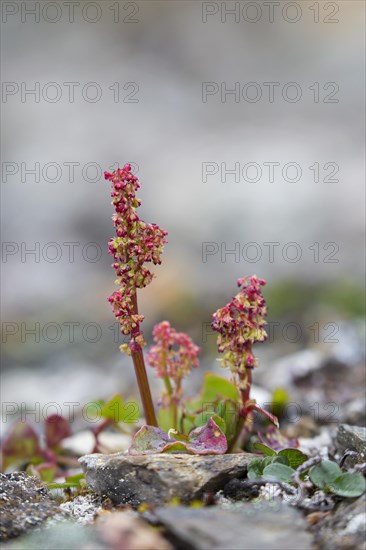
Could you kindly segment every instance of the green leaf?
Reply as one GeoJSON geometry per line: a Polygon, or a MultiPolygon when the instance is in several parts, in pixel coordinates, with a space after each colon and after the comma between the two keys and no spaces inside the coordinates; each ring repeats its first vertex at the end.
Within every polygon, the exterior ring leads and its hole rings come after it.
{"type": "Polygon", "coordinates": [[[248,470],[247,477],[250,479],[259,479],[262,477],[263,469],[263,460],[259,458],[256,458],[251,460],[251,461],[248,465],[248,470]]]}
{"type": "Polygon", "coordinates": [[[106,403],[105,403],[101,410],[101,414],[104,418],[109,419],[115,422],[115,423],[122,422],[124,417],[124,411],[125,405],[123,400],[121,396],[118,394],[114,396],[106,403]]]}
{"type": "Polygon", "coordinates": [[[212,418],[223,433],[226,435],[226,428],[227,430],[225,419],[218,415],[213,415],[212,418]]]}
{"type": "Polygon", "coordinates": [[[290,483],[292,482],[292,476],[295,472],[295,470],[286,465],[276,462],[264,467],[263,473],[263,477],[270,480],[273,479],[281,482],[290,483]]]}
{"type": "MultiPolygon", "coordinates": [[[[234,384],[233,384],[225,378],[211,373],[205,373],[202,390],[198,398],[188,401],[186,404],[187,409],[191,411],[195,411],[206,408],[209,409],[209,406],[215,405],[220,399],[225,398],[231,399],[236,404],[239,400],[238,390],[234,384]]],[[[211,413],[212,415],[212,408],[211,413]]]]}
{"type": "Polygon", "coordinates": [[[85,479],[84,473],[80,473],[75,475],[66,477],[65,482],[61,482],[57,483],[53,482],[52,483],[48,483],[48,489],[56,489],[77,488],[84,484],[83,483],[85,479]]]}
{"type": "Polygon", "coordinates": [[[188,418],[190,413],[197,415],[194,421],[194,426],[199,426],[208,422],[209,418],[214,417],[221,417],[225,423],[225,427],[221,421],[220,428],[224,431],[226,438],[230,443],[236,434],[239,415],[239,409],[238,405],[239,399],[238,391],[235,385],[223,377],[210,373],[206,373],[200,395],[192,400],[188,400],[185,404],[186,414],[187,418],[184,422],[184,431],[189,430],[191,423],[191,418],[188,418]]]}
{"type": "Polygon", "coordinates": [[[270,456],[263,458],[256,458],[251,461],[248,465],[248,479],[258,479],[262,478],[264,469],[269,465],[275,463],[282,464],[287,466],[288,464],[287,458],[284,456],[279,456],[270,456]]]}
{"type": "Polygon", "coordinates": [[[174,416],[173,409],[170,407],[163,407],[158,410],[157,417],[159,426],[163,431],[168,432],[174,425],[174,416]]]}
{"type": "Polygon", "coordinates": [[[66,477],[66,482],[71,483],[79,484],[80,481],[85,479],[84,473],[80,473],[75,475],[66,477]]]}
{"type": "MultiPolygon", "coordinates": [[[[182,428],[181,428],[184,433],[187,434],[195,428],[195,423],[196,415],[192,413],[192,414],[187,413],[187,411],[185,411],[183,417],[182,424],[182,428]]],[[[158,414],[158,419],[159,417],[159,412],[158,414]]],[[[160,426],[160,421],[159,424],[160,426]]]]}
{"type": "Polygon", "coordinates": [[[92,419],[92,421],[98,420],[104,407],[106,402],[103,400],[95,400],[88,402],[85,406],[84,413],[83,413],[86,419],[92,419]]]}
{"type": "Polygon", "coordinates": [[[275,451],[266,445],[260,442],[257,442],[252,446],[256,449],[262,452],[267,456],[275,456],[277,455],[276,451],[275,451]]]}
{"type": "Polygon", "coordinates": [[[289,466],[288,461],[286,456],[280,456],[276,455],[276,456],[265,457],[263,460],[264,466],[265,467],[270,464],[274,463],[278,463],[283,464],[289,466]]]}
{"type": "Polygon", "coordinates": [[[184,442],[177,441],[165,446],[165,447],[162,451],[161,450],[162,454],[176,453],[187,453],[187,448],[184,442]]]}
{"type": "Polygon", "coordinates": [[[27,469],[26,467],[26,472],[29,476],[33,476],[38,478],[43,481],[48,483],[53,481],[56,475],[57,470],[57,466],[53,463],[45,463],[43,462],[36,465],[32,463],[28,464],[27,469]]]}
{"type": "Polygon", "coordinates": [[[225,434],[226,437],[229,442],[235,437],[236,433],[239,414],[238,413],[238,408],[235,402],[229,399],[224,399],[219,401],[216,405],[212,404],[208,407],[208,410],[201,411],[195,416],[193,416],[194,420],[194,427],[198,427],[207,423],[211,417],[213,418],[220,428],[225,434]]]}
{"type": "Polygon", "coordinates": [[[168,435],[171,439],[182,442],[189,442],[189,435],[182,433],[179,432],[173,429],[171,429],[168,431],[168,435]]]}
{"type": "Polygon", "coordinates": [[[329,483],[329,487],[330,491],[340,496],[348,497],[353,498],[360,496],[365,492],[366,486],[365,480],[362,474],[356,472],[352,473],[348,472],[341,475],[329,483]]]}
{"type": "Polygon", "coordinates": [[[277,417],[282,417],[286,409],[286,405],[289,403],[290,397],[288,393],[283,387],[278,387],[274,389],[272,395],[272,399],[270,411],[277,417]]]}
{"type": "Polygon", "coordinates": [[[116,424],[120,422],[129,423],[136,423],[140,416],[140,411],[139,406],[136,400],[130,398],[126,403],[118,393],[105,403],[101,402],[94,402],[94,406],[100,407],[101,409],[100,413],[103,418],[111,420],[116,424]]]}
{"type": "Polygon", "coordinates": [[[314,466],[310,469],[309,474],[310,479],[314,485],[321,489],[326,489],[329,484],[342,474],[342,470],[340,468],[337,463],[329,461],[323,461],[319,464],[314,466]]]}
{"type": "Polygon", "coordinates": [[[38,472],[40,476],[41,480],[47,483],[53,481],[56,475],[57,470],[57,466],[48,465],[44,464],[46,465],[41,465],[37,467],[38,472]]]}
{"type": "Polygon", "coordinates": [[[221,400],[220,400],[216,408],[216,412],[218,416],[222,418],[225,422],[225,429],[223,430],[229,443],[233,440],[236,434],[238,428],[239,414],[239,408],[237,402],[231,399],[226,398],[221,400]]]}
{"type": "Polygon", "coordinates": [[[138,403],[136,399],[132,398],[129,398],[126,402],[125,400],[124,406],[123,413],[121,421],[125,423],[137,423],[140,418],[141,414],[140,413],[140,408],[138,403]]]}
{"type": "Polygon", "coordinates": [[[286,457],[288,461],[288,465],[296,470],[300,465],[308,459],[308,456],[303,453],[299,450],[299,449],[287,448],[280,451],[279,450],[278,456],[284,456],[286,457]]]}

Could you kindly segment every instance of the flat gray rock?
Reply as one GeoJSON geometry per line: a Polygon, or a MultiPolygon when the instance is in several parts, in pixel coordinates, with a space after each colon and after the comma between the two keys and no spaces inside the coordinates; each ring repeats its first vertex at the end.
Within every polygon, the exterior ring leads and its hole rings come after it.
{"type": "Polygon", "coordinates": [[[161,505],[173,498],[179,498],[185,503],[202,497],[205,492],[214,492],[222,488],[231,479],[235,477],[244,477],[247,470],[247,464],[257,455],[246,453],[219,455],[196,456],[184,454],[176,454],[133,456],[120,453],[110,455],[94,454],[81,457],[79,461],[84,472],[89,487],[97,493],[108,496],[115,504],[126,503],[137,506],[143,502],[161,505]]]}
{"type": "Polygon", "coordinates": [[[342,453],[347,449],[355,451],[360,454],[359,455],[357,462],[361,463],[366,461],[366,428],[362,427],[345,424],[340,424],[338,428],[337,436],[337,440],[336,442],[338,450],[342,453]]]}
{"type": "Polygon", "coordinates": [[[312,546],[312,536],[307,530],[307,524],[300,513],[295,509],[283,504],[279,501],[268,502],[246,503],[234,506],[230,509],[219,507],[209,507],[198,509],[179,507],[169,507],[157,509],[155,514],[173,538],[178,547],[193,550],[310,550],[312,546]]]}

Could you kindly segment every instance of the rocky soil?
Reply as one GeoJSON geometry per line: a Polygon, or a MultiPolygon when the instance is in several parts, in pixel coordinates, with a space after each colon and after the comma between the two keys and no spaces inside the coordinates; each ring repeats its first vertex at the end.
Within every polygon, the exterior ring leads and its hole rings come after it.
{"type": "MultiPolygon", "coordinates": [[[[365,494],[357,498],[345,498],[319,490],[293,496],[283,487],[272,482],[256,484],[247,480],[247,464],[256,455],[244,452],[228,455],[205,456],[171,455],[129,456],[124,451],[109,455],[86,454],[79,460],[87,481],[87,488],[70,495],[60,490],[50,492],[40,481],[23,473],[0,474],[0,539],[5,549],[54,550],[209,550],[213,549],[254,550],[290,549],[313,550],[366,550],[366,513],[365,494]]],[[[281,430],[289,438],[297,438],[302,451],[312,457],[342,461],[345,468],[366,472],[366,433],[364,400],[365,370],[360,358],[349,363],[335,357],[307,350],[277,362],[263,379],[258,368],[256,398],[268,400],[279,379],[293,402],[301,407],[301,416],[292,419],[291,413],[281,420],[281,430]]],[[[83,440],[76,434],[69,442],[70,448],[84,446],[83,440]]],[[[107,443],[110,448],[127,449],[127,442],[116,441],[107,443]]],[[[83,452],[89,453],[90,443],[83,452]]]]}
{"type": "MultiPolygon", "coordinates": [[[[129,456],[123,453],[111,455],[86,455],[80,461],[88,483],[88,489],[75,496],[56,501],[39,481],[23,473],[1,474],[1,539],[5,549],[151,550],[208,550],[212,549],[255,550],[315,549],[343,550],[365,548],[365,494],[357,499],[343,498],[319,493],[304,499],[292,499],[279,487],[269,482],[257,487],[246,483],[247,464],[254,456],[248,453],[212,456],[163,455],[143,456],[129,456]]],[[[362,468],[366,455],[366,428],[340,424],[327,449],[339,458],[346,449],[354,452],[347,458],[362,468]]]]}

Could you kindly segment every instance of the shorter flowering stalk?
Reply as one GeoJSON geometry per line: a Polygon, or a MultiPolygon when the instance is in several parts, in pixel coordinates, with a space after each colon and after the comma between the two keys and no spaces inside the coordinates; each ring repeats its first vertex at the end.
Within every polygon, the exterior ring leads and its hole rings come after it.
{"type": "Polygon", "coordinates": [[[173,425],[172,428],[177,429],[178,425],[178,407],[181,402],[182,396],[182,383],[183,379],[192,369],[199,366],[198,356],[200,349],[193,342],[189,336],[184,333],[177,332],[166,320],[154,326],[153,333],[155,344],[150,349],[147,355],[148,364],[155,369],[156,376],[162,379],[165,387],[165,391],[162,396],[161,405],[171,411],[173,425]]]}
{"type": "MultiPolygon", "coordinates": [[[[212,329],[219,333],[217,341],[218,345],[218,351],[224,355],[220,360],[223,367],[229,367],[234,374],[236,383],[241,396],[241,404],[240,417],[250,424],[252,411],[256,411],[265,416],[278,427],[277,418],[259,407],[254,400],[250,399],[250,392],[252,381],[252,371],[258,365],[252,349],[255,343],[265,341],[267,334],[264,328],[266,324],[265,318],[267,311],[261,288],[267,283],[255,275],[251,277],[245,277],[238,279],[237,283],[241,290],[226,306],[216,311],[213,315],[212,329]]],[[[239,420],[238,433],[243,425],[243,420],[239,420]]]]}
{"type": "Polygon", "coordinates": [[[116,231],[116,236],[109,241],[109,252],[114,258],[113,266],[117,276],[116,283],[119,287],[108,299],[112,306],[115,316],[119,323],[122,334],[131,336],[130,343],[120,346],[121,351],[132,356],[146,421],[148,425],[157,426],[155,414],[145,367],[142,349],[146,344],[139,324],[144,320],[144,316],[139,314],[137,303],[137,289],[145,287],[153,279],[153,275],[145,265],[149,262],[160,264],[160,259],[167,232],[162,229],[158,225],[146,223],[139,219],[136,210],[141,205],[141,200],[136,197],[136,192],[139,188],[140,184],[136,176],[132,174],[130,163],[112,173],[105,172],[105,179],[112,182],[112,203],[115,208],[115,213],[112,217],[116,231]]]}

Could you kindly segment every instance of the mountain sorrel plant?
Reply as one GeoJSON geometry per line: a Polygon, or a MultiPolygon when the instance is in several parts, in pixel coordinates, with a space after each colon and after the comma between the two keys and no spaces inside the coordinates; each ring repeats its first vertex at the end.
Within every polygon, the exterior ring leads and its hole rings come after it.
{"type": "Polygon", "coordinates": [[[144,317],[137,310],[137,289],[142,288],[151,282],[153,275],[145,265],[150,262],[159,264],[167,232],[156,225],[146,223],[139,219],[136,210],[142,202],[134,195],[141,185],[131,171],[132,167],[128,164],[112,173],[105,172],[105,178],[112,183],[112,202],[116,211],[112,218],[118,235],[109,241],[109,251],[114,257],[113,267],[116,271],[118,289],[109,298],[123,334],[131,337],[129,344],[123,344],[120,349],[132,356],[147,425],[136,434],[130,450],[130,454],[143,454],[155,452],[190,452],[196,454],[222,453],[233,449],[243,428],[251,425],[252,411],[257,411],[278,426],[277,418],[261,409],[250,396],[253,369],[257,363],[252,350],[253,345],[266,339],[265,325],[266,305],[260,289],[266,282],[256,276],[242,278],[238,280],[240,291],[225,307],[214,312],[212,327],[218,334],[218,351],[223,354],[221,361],[223,367],[229,367],[234,374],[234,381],[230,382],[210,373],[206,375],[202,392],[198,400],[184,401],[182,397],[182,379],[194,368],[198,366],[199,349],[186,334],[177,332],[166,320],[155,326],[153,333],[155,343],[147,355],[148,362],[158,376],[163,380],[165,388],[160,404],[159,427],[157,423],[146,372],[142,348],[146,345],[140,327],[144,317]],[[206,404],[212,405],[208,418],[206,404]]]}
{"type": "Polygon", "coordinates": [[[144,316],[138,313],[137,294],[137,289],[142,288],[151,282],[153,275],[145,265],[149,262],[161,264],[160,258],[167,233],[155,224],[146,223],[139,219],[136,210],[142,202],[134,195],[140,186],[136,176],[131,173],[131,164],[126,164],[122,169],[118,169],[112,173],[105,172],[105,178],[112,182],[112,203],[115,207],[115,213],[112,218],[116,229],[117,236],[109,241],[109,251],[115,260],[113,264],[117,275],[116,284],[120,287],[109,298],[115,315],[120,324],[122,333],[131,336],[130,344],[121,345],[121,351],[131,354],[134,365],[146,421],[149,425],[157,426],[156,419],[146,372],[142,350],[145,344],[143,336],[140,330],[140,323],[144,320],[144,316]]]}
{"type": "Polygon", "coordinates": [[[265,416],[278,427],[278,422],[276,417],[259,407],[254,400],[249,398],[252,381],[252,371],[257,365],[257,361],[253,353],[253,345],[258,342],[263,342],[268,337],[264,328],[266,324],[265,318],[267,311],[261,288],[266,282],[254,275],[250,277],[238,278],[237,285],[241,289],[226,306],[216,311],[213,316],[212,328],[219,333],[218,338],[218,351],[224,355],[220,360],[223,367],[229,367],[235,376],[235,382],[238,388],[241,399],[240,417],[243,419],[241,423],[242,427],[245,419],[250,424],[253,410],[265,416]]]}

